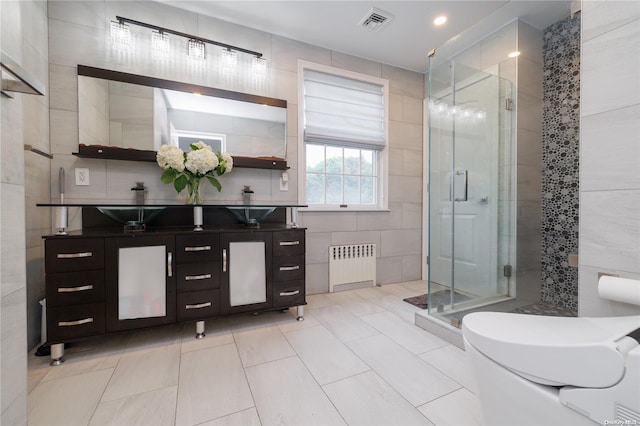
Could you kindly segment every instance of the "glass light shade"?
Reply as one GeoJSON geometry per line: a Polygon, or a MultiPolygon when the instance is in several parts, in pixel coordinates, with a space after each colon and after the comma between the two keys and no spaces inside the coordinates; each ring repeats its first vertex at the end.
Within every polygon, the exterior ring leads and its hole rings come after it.
{"type": "Polygon", "coordinates": [[[236,52],[231,50],[226,49],[221,52],[221,65],[223,69],[231,71],[235,71],[237,67],[238,58],[236,52]]]}
{"type": "Polygon", "coordinates": [[[117,50],[122,50],[127,51],[131,48],[132,42],[132,36],[130,28],[128,25],[115,21],[111,21],[111,26],[110,30],[112,47],[117,50]]]}
{"type": "Polygon", "coordinates": [[[152,56],[156,59],[166,59],[169,57],[170,49],[170,44],[168,35],[163,33],[157,32],[152,32],[152,56]]]}
{"type": "Polygon", "coordinates": [[[264,77],[267,73],[267,62],[264,58],[258,57],[253,57],[252,59],[251,68],[251,72],[256,76],[264,77]]]}
{"type": "Polygon", "coordinates": [[[190,58],[196,61],[205,61],[205,43],[199,40],[190,39],[188,43],[188,54],[190,58]]]}

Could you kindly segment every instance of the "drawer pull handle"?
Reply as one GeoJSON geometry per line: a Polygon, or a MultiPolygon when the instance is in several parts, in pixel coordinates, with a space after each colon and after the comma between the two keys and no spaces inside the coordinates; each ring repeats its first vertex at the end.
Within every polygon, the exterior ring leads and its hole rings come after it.
{"type": "Polygon", "coordinates": [[[300,293],[300,290],[296,290],[294,291],[280,292],[279,295],[282,296],[291,296],[296,295],[300,293]]]}
{"type": "Polygon", "coordinates": [[[299,245],[300,243],[300,241],[280,241],[279,244],[281,246],[290,246],[299,245]]]}
{"type": "Polygon", "coordinates": [[[70,259],[81,258],[92,257],[92,252],[83,252],[79,253],[58,253],[57,256],[58,259],[70,259]]]}
{"type": "Polygon", "coordinates": [[[206,302],[204,303],[188,305],[185,305],[185,308],[189,310],[190,309],[199,309],[208,307],[212,306],[212,303],[210,302],[206,302]]]}
{"type": "Polygon", "coordinates": [[[93,290],[94,286],[90,284],[91,285],[87,285],[75,287],[59,287],[58,289],[58,293],[68,293],[84,291],[93,290]]]}
{"type": "Polygon", "coordinates": [[[58,322],[58,326],[60,327],[75,326],[81,325],[94,322],[94,317],[89,317],[91,318],[80,319],[82,320],[70,321],[62,321],[58,322]]]}
{"type": "Polygon", "coordinates": [[[204,274],[200,275],[189,275],[185,276],[185,280],[187,281],[196,280],[200,280],[209,279],[213,276],[210,274],[204,274]]]}
{"type": "Polygon", "coordinates": [[[222,250],[223,262],[222,268],[223,272],[226,272],[227,270],[227,252],[226,248],[222,250]]]}
{"type": "Polygon", "coordinates": [[[168,277],[172,277],[173,273],[172,272],[172,252],[168,252],[167,255],[167,273],[168,277]]]}
{"type": "Polygon", "coordinates": [[[279,270],[282,271],[288,271],[299,270],[300,268],[299,264],[294,266],[283,266],[279,267],[279,270]]]}
{"type": "Polygon", "coordinates": [[[186,247],[183,249],[187,252],[209,251],[211,250],[211,246],[207,245],[208,246],[200,246],[190,247],[186,247]]]}

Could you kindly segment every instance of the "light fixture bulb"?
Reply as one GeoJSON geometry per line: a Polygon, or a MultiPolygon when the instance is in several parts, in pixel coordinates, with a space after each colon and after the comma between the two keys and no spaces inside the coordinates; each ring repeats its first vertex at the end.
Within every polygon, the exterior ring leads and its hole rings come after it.
{"type": "Polygon", "coordinates": [[[112,47],[117,50],[127,51],[131,48],[132,42],[132,38],[131,31],[129,26],[121,22],[115,21],[111,21],[110,31],[112,47]]]}
{"type": "Polygon", "coordinates": [[[251,65],[251,70],[253,74],[258,76],[262,76],[266,75],[267,71],[267,63],[265,59],[260,57],[253,57],[251,65]]]}
{"type": "Polygon", "coordinates": [[[236,52],[229,49],[223,49],[221,56],[221,65],[223,69],[230,70],[235,70],[237,67],[237,60],[238,60],[236,52]]]}
{"type": "Polygon", "coordinates": [[[447,17],[443,15],[436,17],[433,22],[435,24],[433,25],[439,26],[444,25],[447,21],[447,17]]]}
{"type": "Polygon", "coordinates": [[[169,57],[170,49],[170,44],[168,35],[164,33],[160,32],[152,32],[152,56],[156,59],[166,59],[169,57]]]}
{"type": "Polygon", "coordinates": [[[520,55],[521,53],[519,51],[515,51],[508,54],[509,59],[510,58],[514,58],[520,55]]]}
{"type": "Polygon", "coordinates": [[[204,62],[206,57],[205,54],[205,42],[195,39],[190,39],[188,42],[188,56],[193,60],[199,62],[204,62]]]}

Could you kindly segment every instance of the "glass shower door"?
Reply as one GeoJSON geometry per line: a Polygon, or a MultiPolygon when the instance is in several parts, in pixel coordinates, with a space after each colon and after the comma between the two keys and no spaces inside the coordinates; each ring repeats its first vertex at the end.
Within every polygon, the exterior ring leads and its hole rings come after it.
{"type": "Polygon", "coordinates": [[[500,242],[499,206],[505,195],[503,174],[507,171],[500,161],[509,142],[504,133],[505,125],[504,104],[505,82],[496,75],[449,61],[430,71],[429,78],[429,300],[430,314],[444,314],[499,295],[506,288],[500,284],[500,242]]]}

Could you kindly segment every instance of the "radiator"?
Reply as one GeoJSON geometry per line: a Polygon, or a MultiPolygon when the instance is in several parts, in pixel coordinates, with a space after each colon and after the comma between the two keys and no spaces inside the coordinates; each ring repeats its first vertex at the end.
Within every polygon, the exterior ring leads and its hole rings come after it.
{"type": "Polygon", "coordinates": [[[333,292],[335,286],[351,283],[356,283],[368,281],[373,281],[372,285],[376,284],[376,244],[356,244],[354,245],[349,245],[329,246],[329,292],[333,292]]]}

